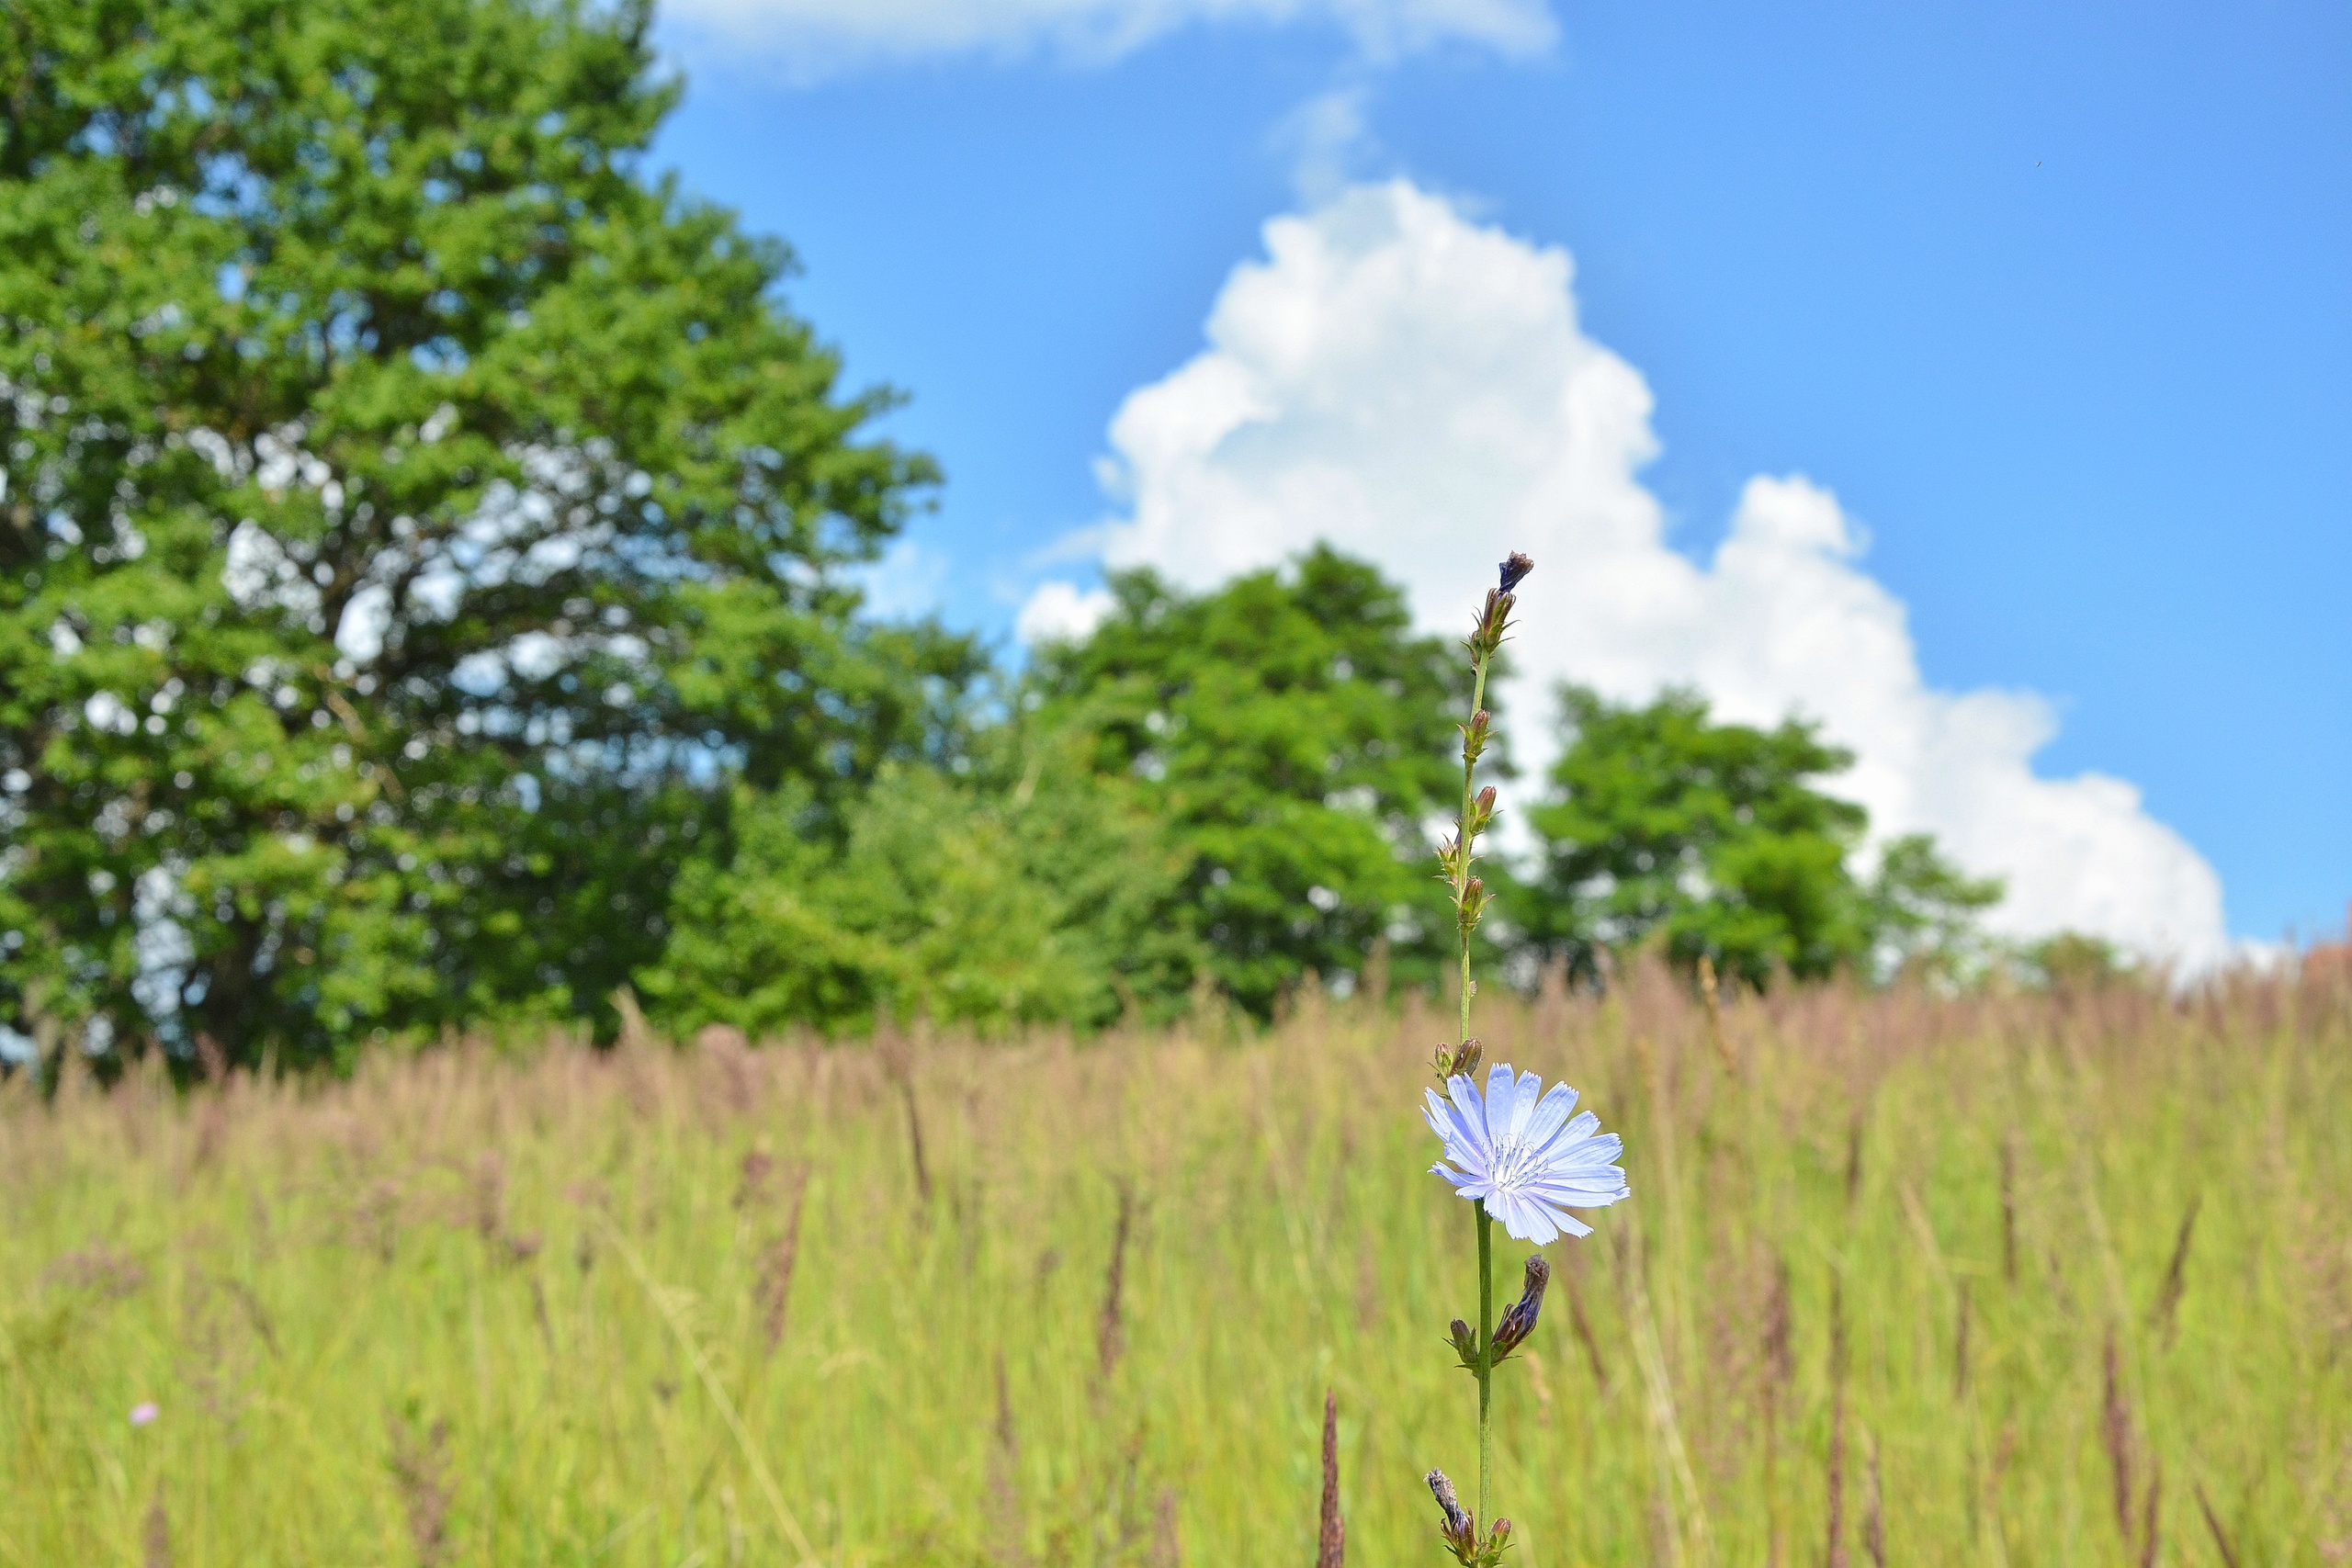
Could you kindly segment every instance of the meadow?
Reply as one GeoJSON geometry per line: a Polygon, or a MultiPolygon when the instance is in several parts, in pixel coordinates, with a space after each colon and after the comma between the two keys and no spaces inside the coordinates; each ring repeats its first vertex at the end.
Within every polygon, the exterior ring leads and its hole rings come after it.
{"type": "MultiPolygon", "coordinates": [[[[373,1057],[343,1083],[234,1077],[182,1095],[153,1073],[0,1100],[0,1564],[1220,1564],[1313,1562],[1325,1391],[1336,1392],[1349,1558],[1361,1568],[1443,1561],[1423,1471],[1476,1474],[1472,1384],[1443,1343],[1445,1321],[1474,1307],[1470,1210],[1425,1171],[1437,1151],[1415,1107],[1446,1015],[1435,999],[1306,997],[1271,1030],[1207,1016],[1186,1030],[995,1044],[912,1034],[865,1045],[543,1042],[373,1057]]],[[[1549,1250],[1557,1275],[1532,1349],[1498,1371],[1498,1495],[1524,1568],[1610,1563],[2332,1564],[2352,1560],[2352,987],[2342,978],[2239,978],[2181,999],[2127,985],[2052,997],[1792,990],[1708,1011],[1659,972],[1612,992],[1481,1003],[1488,1056],[1567,1077],[1625,1140],[1634,1198],[1549,1250]]],[[[1508,1296],[1523,1249],[1497,1258],[1508,1296]]]]}

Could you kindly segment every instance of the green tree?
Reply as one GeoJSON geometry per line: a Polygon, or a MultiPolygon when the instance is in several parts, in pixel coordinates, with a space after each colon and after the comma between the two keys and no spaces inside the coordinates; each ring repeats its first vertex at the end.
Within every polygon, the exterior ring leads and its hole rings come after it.
{"type": "Polygon", "coordinates": [[[1997,879],[1972,879],[1941,855],[1930,836],[1922,834],[1897,838],[1883,846],[1865,892],[1873,940],[1873,960],[1881,972],[1949,983],[1974,980],[2000,956],[1977,922],[1979,916],[2001,900],[2005,886],[1997,879]]]}
{"type": "MultiPolygon", "coordinates": [[[[742,788],[731,819],[735,852],[694,864],[680,877],[673,902],[678,930],[660,962],[636,979],[656,1019],[679,1034],[715,1021],[761,1035],[804,1024],[830,1032],[864,1032],[883,1013],[902,1021],[920,1016],[990,1033],[1046,1021],[1097,1026],[1182,995],[1199,962],[1195,945],[1170,912],[1181,886],[1182,862],[1162,828],[1123,786],[1042,755],[1017,781],[996,772],[973,782],[928,766],[890,767],[836,827],[798,785],[763,795],[742,788]]],[[[990,750],[1010,754],[1011,731],[997,731],[990,750]]]]}
{"type": "Polygon", "coordinates": [[[333,1058],[378,1030],[421,1032],[455,1019],[588,1010],[664,941],[666,886],[742,779],[762,789],[799,780],[815,809],[832,810],[885,761],[933,747],[977,660],[969,645],[931,631],[861,629],[846,570],[876,555],[933,470],[862,431],[884,402],[837,391],[837,362],[775,299],[789,254],[639,167],[678,88],[655,73],[646,3],[575,0],[17,0],[0,37],[0,1018],[45,1041],[120,1051],[150,1037],[183,1054],[200,1031],[237,1057],[333,1058]]]}
{"type": "Polygon", "coordinates": [[[1823,741],[1813,726],[1792,719],[1769,730],[1713,721],[1707,702],[1694,692],[1671,689],[1644,706],[1615,705],[1573,684],[1560,690],[1565,747],[1549,777],[1555,796],[1529,814],[1543,848],[1540,875],[1507,905],[1525,940],[1539,954],[1565,959],[1576,974],[1591,976],[1601,950],[1656,941],[1686,969],[1705,955],[1720,974],[1761,988],[1779,974],[1816,980],[1846,967],[1865,972],[1950,951],[1965,938],[1973,913],[1998,897],[1998,885],[1971,881],[1944,861],[1926,837],[1898,839],[1883,852],[1875,877],[1858,877],[1854,863],[1869,823],[1864,808],[1815,787],[1852,764],[1851,753],[1823,741]]]}
{"type": "Polygon", "coordinates": [[[1114,576],[1113,613],[1083,640],[1040,648],[1032,665],[1028,721],[1047,733],[1068,731],[1095,774],[1135,782],[1150,810],[1167,822],[1185,863],[1180,917],[1206,950],[1209,974],[1235,999],[1261,1013],[1310,969],[1331,980],[1360,970],[1370,945],[1385,934],[1395,942],[1399,977],[1433,974],[1437,954],[1419,910],[1428,904],[1425,824],[1458,803],[1460,778],[1454,714],[1468,697],[1467,662],[1445,638],[1415,636],[1402,592],[1369,566],[1319,546],[1285,570],[1245,574],[1207,595],[1189,595],[1148,570],[1114,576]]]}
{"type": "Polygon", "coordinates": [[[2098,991],[2133,979],[2139,971],[2128,954],[2102,937],[2069,931],[2063,931],[2025,944],[2013,957],[2021,978],[2036,987],[2071,996],[2098,991]]]}

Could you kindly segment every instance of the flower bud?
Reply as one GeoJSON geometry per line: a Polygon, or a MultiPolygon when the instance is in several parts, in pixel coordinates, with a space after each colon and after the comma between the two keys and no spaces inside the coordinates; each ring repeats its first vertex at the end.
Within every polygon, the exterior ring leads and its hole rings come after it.
{"type": "Polygon", "coordinates": [[[1498,565],[1499,591],[1508,595],[1533,570],[1534,562],[1523,553],[1513,551],[1498,565]]]}
{"type": "Polygon", "coordinates": [[[1463,755],[1465,763],[1475,763],[1482,755],[1489,736],[1492,716],[1483,708],[1476,712],[1467,725],[1459,727],[1464,737],[1463,755]]]}
{"type": "Polygon", "coordinates": [[[1454,1053],[1452,1074],[1466,1076],[1475,1073],[1482,1059],[1483,1050],[1482,1041],[1475,1037],[1464,1043],[1454,1053]]]}
{"type": "Polygon", "coordinates": [[[1507,1309],[1497,1327],[1495,1335],[1495,1359],[1498,1363],[1527,1339],[1535,1328],[1550,1273],[1550,1267],[1540,1253],[1528,1258],[1525,1268],[1523,1294],[1519,1301],[1507,1309]]]}
{"type": "Polygon", "coordinates": [[[1467,931],[1476,926],[1482,915],[1486,898],[1486,892],[1482,878],[1472,876],[1466,880],[1458,902],[1458,921],[1463,930],[1467,931]]]}
{"type": "Polygon", "coordinates": [[[1464,1367],[1474,1371],[1477,1364],[1477,1349],[1476,1336],[1465,1321],[1457,1317],[1450,1325],[1450,1341],[1464,1367]]]}
{"type": "Polygon", "coordinates": [[[1453,1484],[1442,1470],[1433,1470],[1424,1477],[1444,1516],[1442,1537],[1458,1560],[1466,1564],[1476,1561],[1478,1546],[1475,1518],[1461,1507],[1453,1484]]]}

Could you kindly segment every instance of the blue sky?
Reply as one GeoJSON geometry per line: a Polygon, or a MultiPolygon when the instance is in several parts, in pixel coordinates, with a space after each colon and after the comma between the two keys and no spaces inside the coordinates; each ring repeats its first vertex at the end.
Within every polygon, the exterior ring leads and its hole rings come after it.
{"type": "MultiPolygon", "coordinates": [[[[692,84],[657,152],[690,186],[794,243],[806,267],[789,297],[845,355],[854,381],[890,381],[912,397],[889,429],[940,457],[949,480],[902,573],[906,602],[1005,636],[1042,580],[1089,587],[1104,552],[1211,581],[1227,556],[1182,554],[1217,520],[1183,513],[1203,476],[1241,483],[1210,454],[1167,476],[1107,433],[1125,400],[1204,355],[1208,316],[1244,264],[1267,262],[1266,226],[1396,177],[1439,206],[1437,246],[1482,233],[1573,260],[1573,332],[1637,372],[1657,454],[1625,449],[1670,549],[1706,568],[1758,476],[1801,476],[1833,493],[1846,529],[1837,593],[1884,591],[1931,693],[2039,693],[2056,733],[2028,751],[2038,778],[2113,775],[2140,790],[2139,818],[2169,826],[2220,875],[2230,932],[2259,938],[2340,930],[2352,877],[2352,13],[2340,6],[1611,6],[1500,0],[688,0],[663,34],[692,84]],[[1105,492],[1104,455],[1119,459],[1127,490],[1105,492]]],[[[2184,883],[2117,874],[2110,905],[2184,883]]],[[[1611,649],[1585,642],[1559,655],[1578,676],[1611,649]]]]}

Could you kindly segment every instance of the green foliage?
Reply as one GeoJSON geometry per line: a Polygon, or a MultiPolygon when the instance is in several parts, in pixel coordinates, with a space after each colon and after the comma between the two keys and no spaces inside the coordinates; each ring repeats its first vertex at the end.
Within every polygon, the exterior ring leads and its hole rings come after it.
{"type": "Polygon", "coordinates": [[[1430,898],[1422,823],[1460,802],[1455,716],[1468,698],[1467,664],[1444,639],[1414,635],[1402,592],[1370,566],[1319,546],[1285,571],[1245,574],[1208,595],[1189,595],[1147,570],[1114,578],[1114,611],[1087,639],[1039,649],[1029,686],[1033,725],[1046,733],[1068,732],[1096,775],[1135,781],[1146,807],[1164,819],[1185,863],[1180,919],[1208,952],[1208,973],[1232,998],[1261,1014],[1306,971],[1351,976],[1384,933],[1395,941],[1401,979],[1433,974],[1439,936],[1423,920],[1430,898]]]}
{"type": "Polygon", "coordinates": [[[1813,726],[1792,718],[1771,730],[1713,721],[1707,702],[1693,691],[1668,691],[1645,706],[1613,705],[1586,688],[1566,686],[1559,694],[1567,744],[1549,777],[1559,796],[1529,813],[1544,849],[1538,881],[1510,896],[1512,917],[1537,953],[1566,959],[1574,974],[1592,975],[1601,950],[1656,941],[1686,969],[1706,956],[1720,974],[1760,988],[1781,973],[1805,980],[1902,963],[1950,963],[1968,934],[1972,914],[1998,898],[1998,885],[1966,879],[1919,836],[1888,845],[1873,880],[1860,880],[1851,864],[1868,825],[1866,811],[1814,785],[1850,765],[1852,754],[1821,740],[1813,726]]]}
{"type": "Polygon", "coordinates": [[[1170,914],[1181,865],[1156,826],[1114,786],[1078,773],[1024,791],[978,788],[929,767],[891,767],[832,831],[806,788],[735,792],[732,854],[692,864],[679,879],[673,903],[677,930],[663,957],[636,976],[657,1021],[681,1032],[705,1022],[728,1022],[757,1036],[804,1024],[832,1032],[870,1029],[878,1013],[963,1024],[992,1034],[1026,1022],[1110,1023],[1140,997],[1182,997],[1194,967],[1193,945],[1170,914]]]}
{"type": "Polygon", "coordinates": [[[1884,845],[1867,889],[1868,915],[1874,940],[1874,959],[1880,969],[1947,983],[1976,979],[1996,957],[1976,918],[2001,900],[2004,886],[1997,878],[1972,879],[1940,855],[1929,835],[1904,835],[1884,845]]]}
{"type": "Polygon", "coordinates": [[[2095,990],[2124,980],[2134,972],[2129,959],[2112,943],[2099,937],[2074,931],[2062,931],[2026,945],[2017,955],[2023,978],[2043,988],[2062,992],[2095,990]]]}
{"type": "Polygon", "coordinates": [[[774,301],[788,254],[637,169],[677,89],[654,74],[646,6],[500,0],[21,0],[0,32],[0,931],[10,945],[0,1005],[49,1045],[121,1050],[149,1033],[183,1056],[201,1032],[236,1057],[334,1058],[374,1032],[587,1008],[662,945],[665,888],[708,828],[711,781],[798,782],[812,810],[833,811],[887,759],[922,754],[977,664],[969,645],[929,631],[859,628],[842,569],[875,556],[933,470],[860,432],[883,401],[836,393],[837,361],[774,301]]]}

